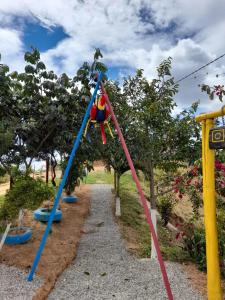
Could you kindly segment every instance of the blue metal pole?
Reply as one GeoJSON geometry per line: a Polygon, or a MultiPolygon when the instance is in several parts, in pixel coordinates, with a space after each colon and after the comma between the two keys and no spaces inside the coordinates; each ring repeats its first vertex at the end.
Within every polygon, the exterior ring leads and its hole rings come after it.
{"type": "Polygon", "coordinates": [[[70,155],[64,174],[58,189],[57,194],[55,198],[53,207],[51,211],[50,217],[43,236],[39,247],[37,252],[30,272],[28,276],[28,281],[32,281],[33,280],[33,276],[40,259],[40,257],[46,243],[47,238],[52,225],[54,216],[60,200],[64,186],[70,170],[72,163],[80,142],[86,124],[90,113],[90,111],[96,97],[103,75],[103,73],[100,73],[98,77],[98,81],[96,85],[95,89],[89,104],[82,122],[82,124],[79,131],[77,136],[74,142],[73,148],[70,155]]]}

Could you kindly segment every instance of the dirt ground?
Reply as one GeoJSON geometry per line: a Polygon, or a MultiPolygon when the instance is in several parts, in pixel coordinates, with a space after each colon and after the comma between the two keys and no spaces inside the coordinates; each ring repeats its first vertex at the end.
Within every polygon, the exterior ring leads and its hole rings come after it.
{"type": "MultiPolygon", "coordinates": [[[[77,247],[82,233],[82,227],[85,219],[89,212],[90,206],[90,188],[86,185],[82,185],[81,188],[76,191],[76,195],[79,197],[79,201],[73,204],[63,203],[59,204],[63,214],[62,222],[53,224],[52,232],[49,236],[44,250],[42,254],[41,259],[37,268],[36,274],[44,278],[44,282],[41,288],[38,289],[36,294],[32,300],[41,300],[46,299],[49,293],[54,286],[56,279],[62,272],[73,260],[76,256],[77,247]]],[[[0,263],[3,263],[7,265],[12,265],[29,271],[33,262],[35,255],[40,243],[46,225],[33,219],[32,212],[26,210],[24,220],[24,225],[27,226],[32,227],[33,231],[33,235],[31,239],[27,244],[15,246],[4,246],[4,247],[0,255],[0,263]]]]}
{"type": "Polygon", "coordinates": [[[1,184],[0,185],[0,193],[1,197],[3,194],[4,196],[6,192],[9,188],[9,182],[1,184]]]}

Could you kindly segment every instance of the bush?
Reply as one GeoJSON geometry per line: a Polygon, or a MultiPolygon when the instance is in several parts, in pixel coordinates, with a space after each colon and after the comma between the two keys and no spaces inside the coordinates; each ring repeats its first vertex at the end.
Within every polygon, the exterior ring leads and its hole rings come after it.
{"type": "Polygon", "coordinates": [[[12,220],[18,216],[19,211],[21,208],[34,210],[34,209],[38,208],[43,201],[48,199],[54,196],[54,189],[48,186],[40,179],[34,180],[34,178],[21,176],[16,179],[14,184],[11,190],[6,193],[5,200],[0,212],[0,219],[5,220],[12,220]]]}
{"type": "MultiPolygon", "coordinates": [[[[188,229],[185,233],[184,237],[184,247],[188,252],[193,261],[198,264],[200,270],[206,270],[206,249],[205,232],[204,228],[194,228],[193,225],[188,225],[188,229]]],[[[223,268],[225,257],[225,238],[224,233],[221,228],[220,219],[218,219],[218,240],[219,248],[220,262],[223,277],[225,275],[224,272],[223,268]]]]}
{"type": "Polygon", "coordinates": [[[166,226],[168,224],[169,220],[172,215],[172,211],[174,206],[174,200],[172,196],[173,195],[167,194],[169,195],[161,196],[159,199],[158,208],[161,215],[163,226],[166,226]]]}
{"type": "Polygon", "coordinates": [[[205,236],[205,232],[203,228],[194,228],[190,225],[188,233],[183,237],[184,241],[184,247],[188,252],[193,261],[198,264],[200,270],[206,270],[206,247],[205,236]]]}

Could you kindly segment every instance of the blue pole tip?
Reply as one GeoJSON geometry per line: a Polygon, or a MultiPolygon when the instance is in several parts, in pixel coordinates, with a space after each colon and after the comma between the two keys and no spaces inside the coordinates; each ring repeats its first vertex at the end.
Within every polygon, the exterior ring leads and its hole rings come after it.
{"type": "Polygon", "coordinates": [[[29,274],[27,278],[28,283],[29,282],[33,281],[33,275],[29,274]]]}

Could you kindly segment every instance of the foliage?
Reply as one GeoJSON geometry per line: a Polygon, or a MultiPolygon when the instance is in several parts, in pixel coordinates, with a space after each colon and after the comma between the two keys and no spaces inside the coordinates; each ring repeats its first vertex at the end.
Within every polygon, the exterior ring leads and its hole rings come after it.
{"type": "Polygon", "coordinates": [[[19,211],[21,208],[33,210],[40,206],[41,203],[45,200],[47,200],[54,196],[54,189],[49,187],[40,179],[35,180],[28,176],[21,176],[17,178],[12,189],[7,192],[5,196],[5,200],[3,205],[0,211],[0,220],[12,220],[18,216],[19,211]]]}
{"type": "Polygon", "coordinates": [[[0,195],[0,208],[2,204],[3,204],[5,200],[5,196],[0,195]]]}
{"type": "MultiPolygon", "coordinates": [[[[106,84],[106,90],[113,108],[114,112],[116,115],[122,132],[134,164],[138,169],[137,162],[139,147],[138,132],[135,127],[133,123],[134,117],[132,110],[128,103],[126,98],[118,84],[109,80],[106,84]]],[[[102,145],[100,149],[102,158],[105,163],[107,168],[109,169],[113,168],[115,173],[114,180],[114,185],[116,189],[117,195],[119,197],[120,183],[120,176],[130,169],[123,149],[114,126],[112,126],[112,131],[115,138],[108,137],[106,145],[102,145]]]]}
{"type": "MultiPolygon", "coordinates": [[[[107,66],[103,63],[98,60],[103,57],[103,56],[99,48],[98,47],[95,51],[94,56],[94,60],[92,64],[85,62],[83,64],[78,70],[76,76],[74,77],[74,81],[76,82],[80,82],[82,86],[81,91],[83,98],[89,100],[89,98],[91,94],[91,88],[95,86],[95,83],[90,79],[94,79],[94,76],[96,72],[97,71],[105,73],[107,72],[107,66]]],[[[106,78],[107,77],[103,78],[106,79],[106,78]]]]}
{"type": "MultiPolygon", "coordinates": [[[[86,175],[85,170],[86,168],[89,173],[93,168],[93,165],[91,161],[84,160],[84,161],[80,159],[82,157],[79,155],[77,156],[79,157],[74,159],[68,176],[65,185],[65,190],[67,195],[72,195],[70,194],[74,191],[75,187],[80,185],[80,180],[83,180],[86,175]]],[[[67,164],[67,160],[64,160],[62,164],[62,170],[65,170],[67,164]]]]}
{"type": "MultiPolygon", "coordinates": [[[[182,199],[185,194],[188,195],[192,203],[195,214],[198,215],[198,211],[202,204],[202,190],[203,180],[202,173],[201,160],[197,160],[195,164],[189,168],[187,172],[175,178],[173,184],[173,188],[174,192],[178,194],[179,199],[182,199]]],[[[216,191],[219,196],[225,196],[225,183],[224,179],[225,173],[225,165],[218,160],[215,160],[215,179],[216,191]]]]}
{"type": "Polygon", "coordinates": [[[170,217],[171,219],[172,213],[172,212],[175,202],[172,194],[169,194],[159,197],[158,206],[159,211],[161,215],[163,226],[166,226],[168,224],[170,217]]]}
{"type": "Polygon", "coordinates": [[[212,87],[206,84],[202,84],[201,86],[200,84],[201,90],[201,91],[206,92],[209,97],[210,100],[212,100],[217,96],[222,103],[223,99],[223,98],[225,94],[224,85],[215,85],[212,87]]]}
{"type": "Polygon", "coordinates": [[[199,124],[196,123],[193,118],[199,103],[194,103],[189,110],[185,110],[175,117],[173,115],[173,110],[176,104],[173,98],[178,90],[178,85],[175,84],[174,79],[171,75],[171,57],[161,63],[157,69],[157,73],[158,77],[150,82],[143,76],[143,70],[138,70],[134,77],[129,77],[124,82],[123,88],[126,101],[132,105],[133,117],[132,125],[135,129],[139,148],[137,152],[139,168],[143,170],[150,183],[150,198],[152,207],[156,207],[156,197],[154,192],[155,186],[153,168],[160,168],[168,172],[176,169],[185,162],[190,162],[190,159],[199,158],[200,152],[200,132],[199,124]]]}
{"type": "MultiPolygon", "coordinates": [[[[200,270],[206,270],[206,251],[205,230],[202,228],[195,227],[193,224],[187,224],[185,229],[185,233],[183,236],[184,245],[184,249],[189,253],[190,257],[194,262],[198,264],[200,270]]],[[[224,228],[223,229],[223,233],[220,226],[224,226],[224,224],[225,223],[219,222],[219,232],[218,236],[219,240],[219,246],[220,262],[224,267],[225,253],[225,241],[224,228]]],[[[224,216],[223,217],[223,222],[225,221],[224,216]]]]}
{"type": "Polygon", "coordinates": [[[194,262],[198,264],[201,270],[206,270],[206,251],[205,234],[204,229],[199,228],[201,229],[191,227],[192,230],[189,230],[189,233],[186,232],[186,234],[183,238],[184,242],[184,248],[187,250],[194,262]]]}
{"type": "Polygon", "coordinates": [[[11,107],[10,116],[5,108],[0,130],[0,140],[2,136],[4,141],[0,156],[0,163],[10,174],[11,165],[19,166],[21,163],[25,164],[27,171],[30,167],[31,163],[34,158],[41,159],[46,159],[50,156],[54,158],[54,152],[64,153],[75,137],[81,121],[82,115],[85,110],[85,101],[80,98],[81,94],[75,81],[70,78],[64,73],[59,76],[52,71],[48,71],[45,65],[40,59],[40,54],[38,50],[33,48],[31,52],[26,52],[24,56],[26,64],[24,73],[13,72],[5,76],[9,87],[9,91],[14,95],[10,96],[0,98],[0,106],[4,109],[6,104],[11,107]]]}
{"type": "MultiPolygon", "coordinates": [[[[73,127],[74,134],[70,134],[70,138],[64,146],[62,147],[60,152],[64,155],[64,159],[62,169],[65,170],[67,163],[69,155],[72,149],[72,143],[76,136],[81,125],[82,119],[86,109],[87,104],[86,103],[91,93],[91,88],[95,86],[95,83],[92,77],[93,73],[97,71],[105,72],[107,68],[103,63],[99,62],[99,58],[103,57],[102,55],[99,49],[96,49],[94,56],[94,61],[92,65],[86,62],[79,68],[76,75],[73,80],[76,83],[81,83],[81,88],[79,92],[80,99],[82,100],[82,108],[80,103],[80,108],[79,118],[76,118],[76,124],[73,124],[74,128],[73,127]]],[[[74,160],[65,185],[65,189],[67,194],[71,194],[74,190],[74,189],[84,177],[84,167],[89,171],[92,169],[93,161],[100,157],[100,143],[98,139],[92,139],[90,142],[83,138],[80,144],[74,160]]],[[[71,112],[75,118],[74,111],[71,112]]]]}

